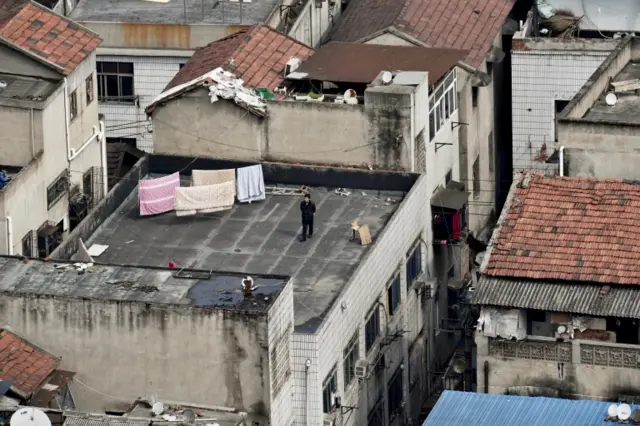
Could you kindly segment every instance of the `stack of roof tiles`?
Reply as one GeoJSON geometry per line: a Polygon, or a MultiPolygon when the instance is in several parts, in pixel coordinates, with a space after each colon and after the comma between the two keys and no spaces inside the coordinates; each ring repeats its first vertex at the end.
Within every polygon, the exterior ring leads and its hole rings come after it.
{"type": "Polygon", "coordinates": [[[513,0],[487,0],[479,2],[471,2],[467,0],[352,0],[340,21],[331,39],[335,41],[358,42],[371,38],[388,29],[393,28],[415,39],[427,47],[460,49],[469,51],[465,62],[474,67],[479,67],[505,22],[513,6],[513,0]]]}
{"type": "Polygon", "coordinates": [[[640,238],[634,231],[640,212],[640,184],[620,180],[567,177],[549,178],[534,174],[522,174],[503,213],[503,221],[494,235],[490,250],[490,255],[484,270],[485,275],[546,280],[561,280],[640,285],[640,238]]]}
{"type": "Polygon", "coordinates": [[[31,53],[44,60],[62,68],[65,75],[69,74],[96,49],[102,40],[96,34],[85,28],[80,26],[37,3],[25,0],[0,0],[0,36],[15,46],[31,53]]]}

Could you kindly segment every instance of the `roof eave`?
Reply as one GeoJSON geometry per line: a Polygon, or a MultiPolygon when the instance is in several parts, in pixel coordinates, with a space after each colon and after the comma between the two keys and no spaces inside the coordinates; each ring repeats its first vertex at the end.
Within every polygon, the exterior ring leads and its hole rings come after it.
{"type": "Polygon", "coordinates": [[[64,68],[54,63],[19,46],[2,36],[0,36],[0,44],[4,45],[12,49],[24,54],[30,58],[50,68],[59,73],[63,76],[67,75],[64,68]]]}

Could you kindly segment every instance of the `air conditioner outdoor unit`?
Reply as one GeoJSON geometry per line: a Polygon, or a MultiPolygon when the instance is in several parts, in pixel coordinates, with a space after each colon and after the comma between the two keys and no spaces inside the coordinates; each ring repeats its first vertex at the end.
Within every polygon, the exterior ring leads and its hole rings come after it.
{"type": "Polygon", "coordinates": [[[335,426],[335,421],[336,417],[335,413],[327,414],[329,413],[324,413],[323,424],[323,426],[335,426]]]}
{"type": "Polygon", "coordinates": [[[356,363],[354,370],[354,374],[356,378],[361,379],[362,379],[366,378],[368,370],[368,362],[365,360],[358,360],[356,363]]]}
{"type": "Polygon", "coordinates": [[[429,277],[419,277],[414,283],[412,287],[418,294],[422,294],[426,299],[432,298],[435,293],[437,286],[437,279],[429,277]]]}

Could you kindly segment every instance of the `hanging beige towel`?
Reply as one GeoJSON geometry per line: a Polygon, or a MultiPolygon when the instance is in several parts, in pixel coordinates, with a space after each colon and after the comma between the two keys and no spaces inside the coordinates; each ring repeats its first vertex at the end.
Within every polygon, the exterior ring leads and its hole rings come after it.
{"type": "MultiPolygon", "coordinates": [[[[191,180],[191,186],[198,186],[213,185],[227,182],[231,181],[235,184],[236,180],[235,173],[235,169],[228,169],[224,170],[193,170],[191,180]]],[[[235,187],[234,189],[234,198],[235,196],[235,187]]]]}
{"type": "Polygon", "coordinates": [[[176,214],[179,216],[193,215],[197,213],[208,213],[231,209],[234,203],[234,182],[229,181],[222,184],[176,188],[175,206],[176,214]]]}

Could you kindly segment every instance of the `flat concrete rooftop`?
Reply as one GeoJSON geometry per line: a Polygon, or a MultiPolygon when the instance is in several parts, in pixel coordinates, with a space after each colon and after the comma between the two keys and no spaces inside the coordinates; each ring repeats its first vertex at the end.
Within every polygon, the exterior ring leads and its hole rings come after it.
{"type": "Polygon", "coordinates": [[[221,270],[252,274],[273,274],[293,277],[296,330],[300,332],[314,332],[369,248],[349,239],[352,232],[349,224],[355,220],[368,225],[374,241],[396,209],[405,192],[348,189],[350,196],[338,196],[333,189],[311,187],[310,191],[317,207],[314,237],[306,242],[300,242],[301,224],[299,205],[302,196],[284,195],[268,195],[265,201],[248,204],[237,204],[229,211],[185,217],[178,217],[173,213],[150,217],[139,217],[136,189],[116,211],[93,233],[86,246],[96,243],[111,246],[95,260],[102,263],[151,265],[164,266],[170,260],[182,266],[191,268],[221,270]]]}
{"type": "MultiPolygon", "coordinates": [[[[265,23],[270,15],[279,4],[279,0],[262,0],[249,2],[231,2],[227,0],[170,0],[166,3],[149,0],[81,0],[70,15],[71,19],[82,22],[144,23],[181,24],[251,25],[265,23]]],[[[202,45],[206,44],[212,40],[203,40],[202,45]]]]}
{"type": "MultiPolygon", "coordinates": [[[[583,117],[588,120],[604,121],[614,123],[635,123],[640,124],[640,97],[635,92],[621,93],[617,93],[617,103],[613,106],[607,105],[605,100],[606,92],[599,97],[597,101],[583,117]]],[[[640,79],[640,62],[634,61],[628,63],[618,75],[612,80],[615,82],[640,79]]]]}
{"type": "Polygon", "coordinates": [[[177,269],[103,265],[93,265],[82,273],[70,263],[57,263],[34,260],[25,263],[20,259],[9,257],[0,257],[0,293],[15,295],[19,294],[118,301],[140,302],[154,304],[184,305],[188,307],[229,309],[253,312],[263,312],[267,310],[289,280],[283,277],[261,276],[252,275],[255,284],[260,286],[254,293],[256,297],[245,299],[241,290],[241,276],[228,273],[185,272],[179,273],[177,269]]]}

